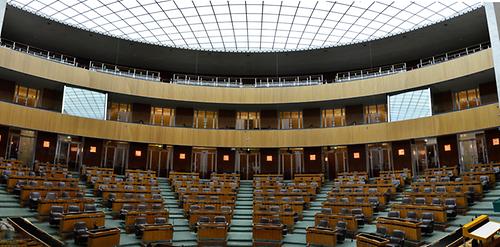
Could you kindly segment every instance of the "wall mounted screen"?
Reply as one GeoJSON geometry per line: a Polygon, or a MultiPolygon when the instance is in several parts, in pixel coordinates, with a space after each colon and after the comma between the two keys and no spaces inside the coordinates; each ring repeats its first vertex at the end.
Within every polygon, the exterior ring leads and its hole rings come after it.
{"type": "Polygon", "coordinates": [[[82,117],[98,119],[106,119],[107,98],[107,94],[89,90],[78,88],[65,86],[64,89],[62,113],[65,114],[82,117]]]}
{"type": "Polygon", "coordinates": [[[432,114],[430,90],[428,87],[427,89],[419,90],[393,95],[388,96],[389,108],[389,121],[396,121],[412,119],[423,117],[431,116],[432,114]]]}

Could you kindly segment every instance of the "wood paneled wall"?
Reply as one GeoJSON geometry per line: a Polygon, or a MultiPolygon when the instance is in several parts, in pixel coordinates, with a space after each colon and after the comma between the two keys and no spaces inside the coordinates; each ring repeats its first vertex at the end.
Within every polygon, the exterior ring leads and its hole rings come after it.
{"type": "Polygon", "coordinates": [[[322,158],[321,153],[322,155],[321,147],[307,147],[309,148],[304,148],[304,173],[322,173],[324,172],[322,168],[322,158]]]}
{"type": "Polygon", "coordinates": [[[174,171],[185,172],[190,172],[191,170],[191,165],[192,147],[190,146],[174,146],[173,151],[174,149],[173,165],[173,169],[174,171]],[[184,154],[184,159],[180,158],[181,154],[184,154]]]}
{"type": "Polygon", "coordinates": [[[500,123],[498,104],[494,104],[412,120],[333,128],[300,129],[292,130],[261,131],[182,128],[146,125],[84,118],[22,106],[10,103],[0,102],[0,125],[36,130],[47,131],[73,136],[89,137],[128,142],[135,142],[204,147],[254,148],[309,147],[378,143],[429,137],[467,132],[499,127],[500,123]]]}
{"type": "Polygon", "coordinates": [[[320,108],[315,108],[313,109],[304,109],[303,112],[303,127],[306,128],[320,128],[321,126],[321,112],[320,108]]]}
{"type": "Polygon", "coordinates": [[[194,110],[195,109],[189,108],[176,108],[175,117],[175,126],[180,127],[191,127],[193,126],[194,110]]]}
{"type": "Polygon", "coordinates": [[[219,129],[235,129],[236,123],[236,111],[234,110],[219,110],[218,115],[218,125],[219,129]]]}
{"type": "Polygon", "coordinates": [[[406,168],[411,170],[412,168],[411,147],[411,143],[408,139],[404,141],[398,141],[392,142],[391,146],[392,148],[392,154],[394,169],[397,170],[405,169],[406,168]],[[401,154],[400,150],[402,150],[401,154]]]}
{"type": "Polygon", "coordinates": [[[452,134],[454,135],[450,135],[438,136],[437,139],[439,158],[440,165],[442,166],[446,166],[450,167],[455,166],[459,166],[458,147],[457,134],[452,134]],[[449,150],[445,150],[445,146],[447,146],[448,144],[450,148],[449,150]]]}
{"type": "Polygon", "coordinates": [[[103,149],[103,145],[104,141],[102,139],[94,138],[85,138],[84,141],[84,147],[83,154],[82,163],[87,166],[100,166],[101,164],[101,158],[102,158],[104,154],[103,149]],[[91,152],[91,147],[95,147],[95,152],[91,152]]]}
{"type": "Polygon", "coordinates": [[[37,135],[35,147],[35,160],[37,160],[41,162],[54,162],[55,155],[57,143],[57,139],[58,135],[54,133],[45,132],[41,131],[37,131],[37,135]],[[48,141],[49,147],[43,147],[44,141],[48,141]]]}
{"type": "Polygon", "coordinates": [[[279,153],[279,149],[275,148],[262,148],[264,149],[260,149],[261,163],[261,174],[274,174],[278,173],[279,163],[279,158],[278,160],[279,153]],[[267,158],[269,156],[273,159],[270,161],[268,161],[267,158]]]}
{"type": "Polygon", "coordinates": [[[230,148],[217,148],[217,172],[220,173],[229,173],[234,172],[235,166],[235,154],[236,152],[230,148]],[[228,159],[229,160],[224,161],[224,157],[225,155],[228,159]]]}
{"type": "Polygon", "coordinates": [[[147,162],[147,158],[148,144],[144,143],[139,143],[131,142],[133,143],[129,143],[128,168],[131,169],[145,169],[147,162]]]}
{"type": "Polygon", "coordinates": [[[364,111],[363,105],[351,105],[345,107],[346,123],[348,125],[359,125],[364,123],[364,114],[363,109],[364,111]]]}
{"type": "Polygon", "coordinates": [[[366,166],[366,145],[362,144],[358,144],[360,145],[352,145],[348,146],[348,162],[349,172],[358,171],[363,171],[363,172],[367,171],[366,166]]]}
{"type": "Polygon", "coordinates": [[[132,122],[135,123],[140,123],[147,124],[150,122],[151,110],[151,105],[147,104],[133,103],[132,106],[132,122]]]}
{"type": "Polygon", "coordinates": [[[494,145],[493,141],[495,140],[493,139],[498,139],[500,142],[500,132],[498,128],[493,128],[495,129],[490,129],[485,131],[485,138],[487,151],[489,162],[500,162],[500,145],[494,145]]]}

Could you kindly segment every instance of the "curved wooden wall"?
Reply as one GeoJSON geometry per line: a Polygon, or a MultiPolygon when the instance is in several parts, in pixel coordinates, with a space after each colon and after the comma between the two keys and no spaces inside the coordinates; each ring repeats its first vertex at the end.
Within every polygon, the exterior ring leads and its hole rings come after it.
{"type": "Polygon", "coordinates": [[[50,61],[6,48],[0,48],[0,66],[15,71],[63,83],[115,93],[145,97],[181,101],[220,104],[281,104],[325,101],[352,98],[389,93],[430,85],[487,70],[493,68],[491,49],[484,50],[471,55],[419,69],[387,76],[341,83],[329,84],[314,86],[275,88],[231,88],[192,86],[163,83],[141,80],[90,71],[50,61]]]}
{"type": "Polygon", "coordinates": [[[59,113],[2,102],[0,102],[0,125],[5,125],[28,129],[45,131],[76,136],[93,137],[111,140],[130,141],[148,143],[211,147],[255,147],[259,148],[274,147],[297,147],[360,144],[413,139],[480,130],[500,126],[500,111],[497,104],[486,105],[467,110],[442,114],[418,119],[395,122],[331,128],[288,130],[224,130],[153,126],[92,119],[70,116],[59,113]]]}

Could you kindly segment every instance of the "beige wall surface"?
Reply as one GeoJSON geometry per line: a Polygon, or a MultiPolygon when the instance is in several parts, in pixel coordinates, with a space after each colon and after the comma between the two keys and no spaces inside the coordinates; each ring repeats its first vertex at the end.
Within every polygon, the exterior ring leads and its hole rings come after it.
{"type": "Polygon", "coordinates": [[[136,79],[87,70],[58,63],[2,47],[0,51],[0,67],[39,77],[72,85],[100,90],[108,92],[145,97],[179,101],[230,104],[281,104],[325,101],[351,98],[395,92],[434,84],[487,70],[493,68],[491,49],[487,49],[473,54],[431,66],[392,75],[340,83],[336,83],[313,86],[274,88],[232,88],[193,86],[156,82],[136,79]]]}
{"type": "Polygon", "coordinates": [[[472,131],[496,127],[500,126],[500,112],[496,103],[466,110],[410,120],[394,122],[331,128],[325,128],[290,130],[233,130],[199,129],[176,127],[167,127],[99,120],[77,117],[39,109],[26,107],[10,103],[0,102],[0,125],[4,125],[16,127],[78,136],[102,138],[102,139],[161,144],[214,147],[300,147],[372,143],[428,137],[472,131]]]}

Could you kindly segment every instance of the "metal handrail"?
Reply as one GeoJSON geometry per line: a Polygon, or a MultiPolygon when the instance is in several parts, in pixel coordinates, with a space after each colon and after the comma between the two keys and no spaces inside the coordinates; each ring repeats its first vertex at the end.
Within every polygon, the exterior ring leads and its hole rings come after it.
{"type": "MultiPolygon", "coordinates": [[[[364,79],[389,75],[421,68],[465,56],[490,48],[491,46],[490,41],[479,44],[433,56],[425,59],[420,59],[416,65],[408,66],[407,63],[401,63],[371,68],[337,73],[333,81],[325,81],[322,75],[293,76],[277,77],[254,77],[250,78],[240,77],[230,77],[208,76],[181,74],[174,74],[172,78],[169,82],[177,84],[207,86],[241,88],[250,87],[257,88],[305,86],[318,85],[326,83],[334,83],[364,79]]],[[[17,51],[26,53],[38,57],[68,65],[95,71],[121,76],[162,82],[161,72],[116,65],[94,61],[89,61],[83,62],[75,57],[56,52],[49,51],[21,43],[2,38],[0,38],[0,45],[17,51]]]]}

